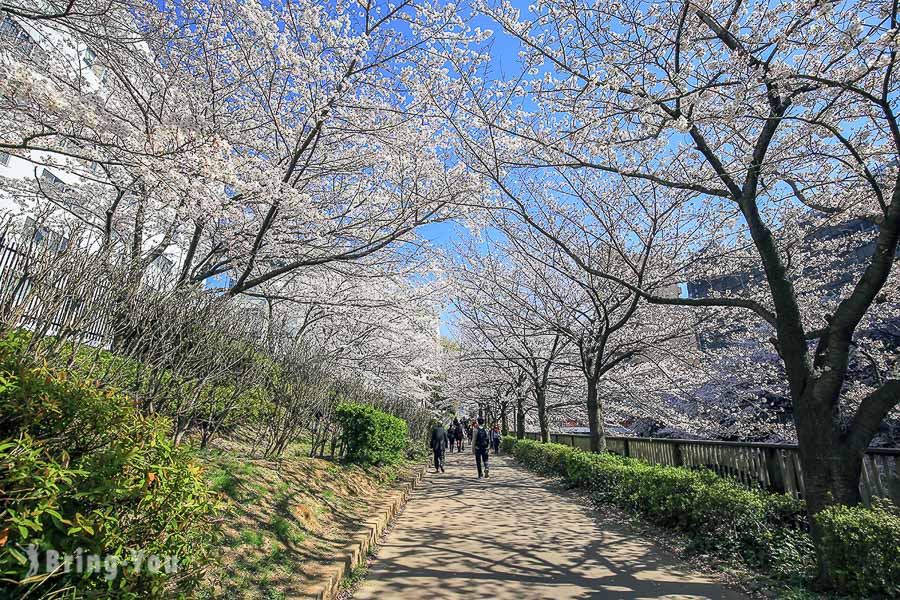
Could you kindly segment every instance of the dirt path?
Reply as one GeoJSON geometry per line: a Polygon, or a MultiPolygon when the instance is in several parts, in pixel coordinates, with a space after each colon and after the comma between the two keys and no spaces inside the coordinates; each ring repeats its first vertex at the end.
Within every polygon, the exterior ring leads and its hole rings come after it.
{"type": "Polygon", "coordinates": [[[414,494],[378,553],[365,582],[353,596],[355,600],[372,599],[450,598],[455,599],[695,599],[742,600],[746,597],[719,585],[714,579],[689,570],[674,557],[615,523],[600,523],[582,503],[553,489],[552,484],[515,465],[511,458],[491,456],[491,478],[478,481],[471,453],[448,455],[446,474],[431,474],[414,494]]]}

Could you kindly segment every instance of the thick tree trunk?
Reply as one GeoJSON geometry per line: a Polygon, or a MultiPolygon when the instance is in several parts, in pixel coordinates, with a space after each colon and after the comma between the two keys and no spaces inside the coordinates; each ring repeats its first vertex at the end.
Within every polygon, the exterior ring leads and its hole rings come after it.
{"type": "Polygon", "coordinates": [[[546,392],[542,389],[536,392],[536,396],[538,412],[538,417],[540,430],[541,440],[544,444],[550,442],[548,419],[546,408],[546,392]]]}
{"type": "Polygon", "coordinates": [[[508,420],[508,404],[505,402],[501,404],[501,433],[504,437],[509,435],[508,420]]]}
{"type": "Polygon", "coordinates": [[[523,439],[525,436],[525,421],[524,398],[518,395],[516,402],[516,435],[517,439],[523,439]]]}
{"type": "Polygon", "coordinates": [[[816,550],[820,586],[827,589],[833,588],[834,580],[833,568],[822,548],[823,531],[819,526],[816,515],[830,506],[835,504],[854,505],[860,503],[859,480],[861,469],[861,457],[856,459],[841,451],[827,450],[824,454],[812,455],[807,451],[802,453],[801,462],[804,472],[804,480],[811,525],[811,532],[816,550]]]}
{"type": "Polygon", "coordinates": [[[834,583],[833,569],[822,550],[822,532],[817,523],[816,515],[830,506],[840,504],[851,506],[859,504],[861,500],[859,487],[865,448],[853,448],[846,442],[844,429],[838,409],[840,399],[824,397],[814,384],[794,402],[800,464],[802,468],[806,502],[811,524],[811,531],[817,555],[819,585],[824,588],[832,588],[834,583]]]}
{"type": "Polygon", "coordinates": [[[811,533],[816,550],[818,571],[818,585],[825,589],[833,589],[835,584],[834,577],[834,569],[823,549],[823,532],[818,523],[816,516],[830,505],[840,504],[852,506],[858,504],[861,499],[859,486],[862,464],[862,455],[856,455],[845,448],[824,450],[820,455],[808,450],[801,452],[801,464],[803,469],[807,503],[811,526],[811,533]]]}
{"type": "Polygon", "coordinates": [[[596,382],[589,379],[587,381],[587,408],[590,433],[590,448],[592,452],[605,452],[607,448],[604,427],[604,421],[601,407],[598,396],[598,390],[596,382]]]}

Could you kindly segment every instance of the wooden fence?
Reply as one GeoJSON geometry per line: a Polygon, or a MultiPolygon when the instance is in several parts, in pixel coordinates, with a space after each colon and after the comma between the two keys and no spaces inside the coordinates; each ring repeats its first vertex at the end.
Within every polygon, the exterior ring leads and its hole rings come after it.
{"type": "MultiPolygon", "coordinates": [[[[804,495],[803,476],[796,445],[698,440],[607,436],[608,449],[616,454],[637,458],[653,464],[711,469],[720,475],[731,478],[748,487],[788,493],[801,499],[804,495]]],[[[900,449],[884,448],[870,448],[864,457],[860,489],[864,502],[869,505],[873,497],[886,497],[900,504],[900,449]]],[[[586,450],[590,449],[589,434],[550,433],[551,441],[586,450]]],[[[526,438],[540,440],[540,433],[528,432],[526,438]]]]}

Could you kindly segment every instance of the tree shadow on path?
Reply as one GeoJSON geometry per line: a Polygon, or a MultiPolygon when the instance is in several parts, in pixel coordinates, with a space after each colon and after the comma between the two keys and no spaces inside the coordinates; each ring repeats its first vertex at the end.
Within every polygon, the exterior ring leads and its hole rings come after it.
{"type": "Polygon", "coordinates": [[[631,532],[625,525],[598,520],[590,509],[567,494],[560,494],[553,484],[515,465],[510,458],[491,456],[491,478],[478,480],[472,454],[448,454],[446,474],[430,474],[420,489],[415,492],[381,549],[355,599],[465,598],[556,599],[690,599],[742,600],[746,597],[719,584],[714,579],[691,571],[673,556],[631,532]]]}

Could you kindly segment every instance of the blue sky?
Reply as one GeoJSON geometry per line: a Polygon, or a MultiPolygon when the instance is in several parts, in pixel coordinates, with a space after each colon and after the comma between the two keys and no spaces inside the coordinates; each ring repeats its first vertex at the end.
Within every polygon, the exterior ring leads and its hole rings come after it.
{"type": "MultiPolygon", "coordinates": [[[[489,29],[493,31],[492,37],[484,43],[490,44],[491,61],[494,77],[498,78],[514,74],[518,66],[518,55],[519,47],[518,42],[510,36],[504,34],[501,27],[495,21],[483,16],[477,16],[471,23],[472,28],[478,27],[484,30],[489,29]]],[[[419,235],[439,247],[452,254],[454,242],[464,233],[460,225],[452,222],[429,224],[419,229],[419,235]]],[[[453,333],[450,323],[453,319],[452,312],[448,309],[441,313],[441,334],[447,337],[453,337],[453,333]]],[[[523,14],[527,14],[528,2],[521,0],[513,0],[512,4],[520,9],[523,14]]]]}

